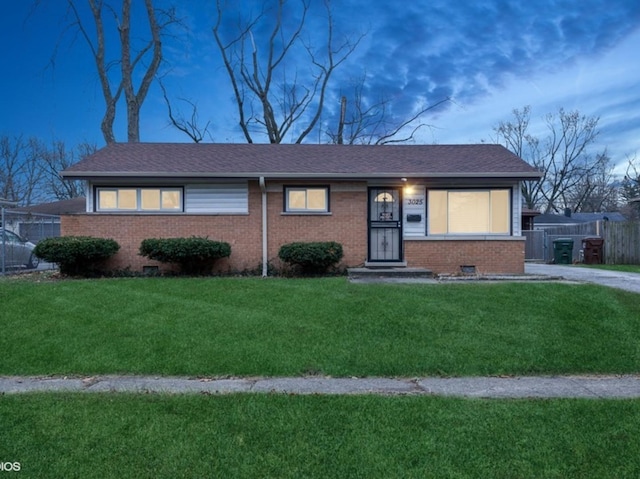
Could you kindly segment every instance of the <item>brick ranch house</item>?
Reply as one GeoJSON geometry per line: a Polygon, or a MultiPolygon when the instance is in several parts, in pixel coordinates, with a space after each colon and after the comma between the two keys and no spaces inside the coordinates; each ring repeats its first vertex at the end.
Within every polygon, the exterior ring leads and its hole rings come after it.
{"type": "Polygon", "coordinates": [[[202,236],[231,243],[232,255],[217,265],[222,271],[266,270],[266,263],[279,267],[278,252],[282,244],[297,241],[338,241],[344,246],[343,266],[404,266],[429,268],[435,273],[460,273],[462,267],[474,267],[478,273],[522,273],[524,269],[524,238],[521,234],[521,181],[540,178],[539,172],[502,146],[489,144],[372,146],[368,145],[119,143],[107,146],[63,171],[62,178],[86,181],[86,212],[61,217],[62,234],[115,238],[122,248],[111,260],[110,267],[139,271],[148,266],[164,267],[137,254],[139,245],[144,238],[202,236]]]}

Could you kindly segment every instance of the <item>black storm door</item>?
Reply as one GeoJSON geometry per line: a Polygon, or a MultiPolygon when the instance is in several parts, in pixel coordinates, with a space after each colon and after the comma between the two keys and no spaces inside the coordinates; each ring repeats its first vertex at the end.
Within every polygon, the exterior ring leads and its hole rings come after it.
{"type": "Polygon", "coordinates": [[[369,188],[369,200],[368,215],[369,232],[368,239],[369,261],[392,262],[402,261],[402,208],[401,189],[392,187],[369,188]]]}

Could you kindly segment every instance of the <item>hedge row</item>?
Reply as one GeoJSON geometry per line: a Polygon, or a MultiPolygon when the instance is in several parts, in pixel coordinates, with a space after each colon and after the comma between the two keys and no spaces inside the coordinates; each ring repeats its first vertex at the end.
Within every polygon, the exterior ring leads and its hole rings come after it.
{"type": "Polygon", "coordinates": [[[64,237],[46,238],[37,243],[33,252],[37,257],[51,263],[57,263],[62,274],[74,276],[89,276],[97,274],[103,269],[104,262],[119,250],[120,246],[115,240],[82,236],[62,236],[64,237]]]}
{"type": "MultiPolygon", "coordinates": [[[[120,247],[116,240],[83,236],[65,236],[67,237],[48,238],[39,242],[34,250],[34,254],[45,261],[59,264],[61,274],[76,276],[92,276],[104,271],[104,262],[117,252],[120,247]]],[[[140,255],[160,262],[178,264],[182,274],[193,275],[201,275],[210,273],[216,261],[221,258],[230,257],[231,247],[228,243],[199,237],[188,238],[152,238],[143,240],[139,249],[140,255]]],[[[343,256],[342,245],[336,242],[296,242],[281,246],[278,256],[281,260],[304,274],[320,274],[325,272],[331,267],[339,263],[343,256]]]]}
{"type": "Polygon", "coordinates": [[[341,244],[336,242],[293,242],[295,243],[285,244],[280,248],[278,256],[284,262],[299,268],[303,274],[320,274],[324,273],[332,266],[340,262],[343,256],[343,249],[341,244]]]}
{"type": "Polygon", "coordinates": [[[181,273],[189,275],[202,275],[210,273],[216,260],[222,258],[230,256],[231,248],[228,243],[197,237],[179,238],[147,239],[143,240],[139,250],[139,254],[153,260],[165,263],[175,263],[179,265],[181,273]]]}

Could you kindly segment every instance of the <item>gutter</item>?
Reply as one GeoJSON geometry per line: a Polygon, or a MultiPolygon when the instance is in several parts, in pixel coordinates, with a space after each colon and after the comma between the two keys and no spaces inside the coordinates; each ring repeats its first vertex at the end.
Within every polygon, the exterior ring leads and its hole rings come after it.
{"type": "Polygon", "coordinates": [[[541,178],[542,174],[536,171],[520,172],[466,172],[462,173],[450,172],[409,172],[361,173],[320,173],[298,172],[272,172],[266,173],[258,172],[165,172],[151,171],[147,172],[141,171],[136,172],[118,171],[63,171],[60,176],[65,179],[129,178],[134,179],[146,178],[199,179],[223,178],[230,179],[252,179],[256,177],[268,177],[272,179],[350,179],[355,180],[378,179],[397,179],[402,177],[423,178],[467,178],[528,180],[541,178]]]}
{"type": "Polygon", "coordinates": [[[262,277],[267,277],[268,271],[268,265],[267,234],[268,230],[267,225],[267,194],[265,180],[264,176],[259,176],[259,183],[261,192],[262,202],[262,277]]]}

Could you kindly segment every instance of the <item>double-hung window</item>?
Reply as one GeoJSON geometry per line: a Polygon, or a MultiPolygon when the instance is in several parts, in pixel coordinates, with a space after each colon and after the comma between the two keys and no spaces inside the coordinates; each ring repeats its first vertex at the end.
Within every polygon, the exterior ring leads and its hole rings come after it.
{"type": "Polygon", "coordinates": [[[182,188],[169,187],[164,188],[150,187],[126,187],[120,188],[100,187],[96,189],[96,211],[165,212],[181,212],[183,209],[183,192],[182,188]]]}
{"type": "Polygon", "coordinates": [[[326,186],[298,187],[285,187],[285,204],[284,206],[285,212],[300,213],[325,213],[329,212],[329,188],[326,186]]]}
{"type": "Polygon", "coordinates": [[[511,212],[511,200],[510,189],[493,189],[489,190],[429,190],[428,214],[429,222],[429,234],[460,234],[485,234],[506,235],[510,234],[511,228],[510,216],[511,212]]]}

